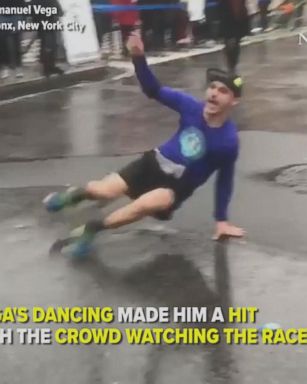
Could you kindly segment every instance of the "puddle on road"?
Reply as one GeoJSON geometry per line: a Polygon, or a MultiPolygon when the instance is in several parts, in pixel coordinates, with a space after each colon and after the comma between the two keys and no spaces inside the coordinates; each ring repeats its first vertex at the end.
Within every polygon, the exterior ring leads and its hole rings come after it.
{"type": "Polygon", "coordinates": [[[255,178],[260,179],[271,182],[273,182],[279,185],[291,188],[294,192],[302,194],[307,194],[307,163],[300,164],[293,164],[264,173],[255,174],[255,178]]]}

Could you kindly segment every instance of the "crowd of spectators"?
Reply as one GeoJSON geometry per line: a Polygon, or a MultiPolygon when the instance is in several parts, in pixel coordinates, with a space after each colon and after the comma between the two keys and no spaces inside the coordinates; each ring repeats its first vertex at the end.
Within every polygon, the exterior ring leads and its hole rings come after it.
{"type": "MultiPolygon", "coordinates": [[[[140,30],[144,41],[146,50],[160,51],[166,48],[179,48],[183,46],[194,44],[204,41],[208,44],[213,44],[220,38],[220,23],[221,15],[219,11],[219,2],[244,2],[249,0],[187,0],[183,1],[177,0],[90,0],[92,5],[162,5],[185,3],[183,8],[172,9],[138,10],[118,12],[101,12],[93,11],[93,17],[96,29],[99,46],[102,47],[106,39],[114,29],[120,31],[122,42],[122,55],[126,56],[125,43],[131,31],[136,28],[140,30]]],[[[20,79],[23,75],[22,64],[23,45],[21,41],[26,38],[16,27],[14,32],[0,29],[0,78],[4,79],[10,76],[15,76],[20,79]]],[[[61,74],[62,70],[56,63],[59,44],[59,34],[55,31],[45,31],[41,28],[31,39],[40,39],[40,51],[39,60],[41,64],[42,74],[47,77],[53,74],[61,74]]],[[[280,14],[279,22],[274,25],[288,25],[290,19],[294,16],[293,28],[302,26],[304,0],[284,0],[279,8],[280,14]]],[[[59,0],[1,0],[1,7],[26,7],[30,2],[44,6],[57,7],[57,15],[50,16],[54,22],[63,16],[63,12],[59,0]]],[[[265,33],[273,28],[269,24],[269,12],[271,0],[252,0],[257,2],[258,11],[257,28],[265,33]]],[[[18,15],[0,15],[0,24],[10,22],[17,26],[18,21],[24,16],[18,15]]],[[[40,15],[33,21],[42,22],[47,16],[40,15]]]]}

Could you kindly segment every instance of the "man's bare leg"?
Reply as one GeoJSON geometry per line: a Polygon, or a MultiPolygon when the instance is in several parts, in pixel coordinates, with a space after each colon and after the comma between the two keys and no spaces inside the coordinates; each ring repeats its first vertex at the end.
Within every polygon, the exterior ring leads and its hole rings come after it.
{"type": "Polygon", "coordinates": [[[128,192],[128,187],[126,183],[120,175],[116,173],[109,175],[98,181],[92,181],[87,184],[85,188],[85,193],[89,199],[96,200],[101,200],[105,199],[110,200],[120,197],[124,195],[128,192]]]}
{"type": "Polygon", "coordinates": [[[72,252],[74,256],[83,257],[91,250],[92,241],[97,233],[106,229],[114,229],[138,221],[147,216],[151,216],[156,213],[170,209],[174,203],[174,192],[169,189],[159,188],[144,194],[134,201],[110,214],[107,217],[100,221],[91,221],[81,228],[78,228],[74,235],[78,235],[79,237],[72,252]]]}
{"type": "Polygon", "coordinates": [[[137,199],[129,204],[117,210],[109,215],[103,220],[103,224],[105,229],[111,229],[118,228],[125,225],[138,221],[147,216],[151,216],[156,213],[170,209],[174,203],[174,193],[171,189],[160,188],[149,192],[141,196],[137,199]]]}
{"type": "Polygon", "coordinates": [[[81,202],[85,200],[112,200],[116,198],[120,197],[127,193],[128,187],[126,183],[119,174],[111,174],[99,181],[92,181],[87,184],[85,188],[70,188],[66,191],[57,193],[51,193],[44,199],[44,203],[48,211],[52,212],[56,212],[68,206],[76,205],[81,202]]]}

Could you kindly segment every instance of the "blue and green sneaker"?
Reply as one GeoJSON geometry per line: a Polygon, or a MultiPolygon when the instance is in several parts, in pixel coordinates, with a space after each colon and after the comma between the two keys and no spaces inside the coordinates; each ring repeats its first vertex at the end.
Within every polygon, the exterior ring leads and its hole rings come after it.
{"type": "Polygon", "coordinates": [[[71,232],[71,238],[75,239],[72,243],[70,252],[74,258],[81,259],[83,259],[87,257],[93,250],[93,242],[96,234],[97,233],[89,229],[87,225],[82,226],[75,229],[71,232]]]}
{"type": "Polygon", "coordinates": [[[43,201],[43,203],[48,211],[51,212],[57,212],[63,209],[63,208],[75,205],[79,202],[81,201],[80,194],[81,196],[80,189],[75,187],[72,187],[63,192],[55,192],[48,195],[43,201]]]}

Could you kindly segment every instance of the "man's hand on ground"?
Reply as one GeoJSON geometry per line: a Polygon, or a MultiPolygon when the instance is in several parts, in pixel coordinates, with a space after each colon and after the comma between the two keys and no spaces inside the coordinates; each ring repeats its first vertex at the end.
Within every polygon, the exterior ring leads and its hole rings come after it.
{"type": "Polygon", "coordinates": [[[144,54],[144,46],[143,42],[141,38],[137,32],[133,32],[129,37],[127,43],[127,48],[131,56],[143,56],[144,54]]]}
{"type": "Polygon", "coordinates": [[[213,238],[216,241],[224,237],[230,237],[241,238],[245,235],[245,231],[241,228],[234,226],[227,222],[217,222],[216,225],[215,232],[213,238]]]}

